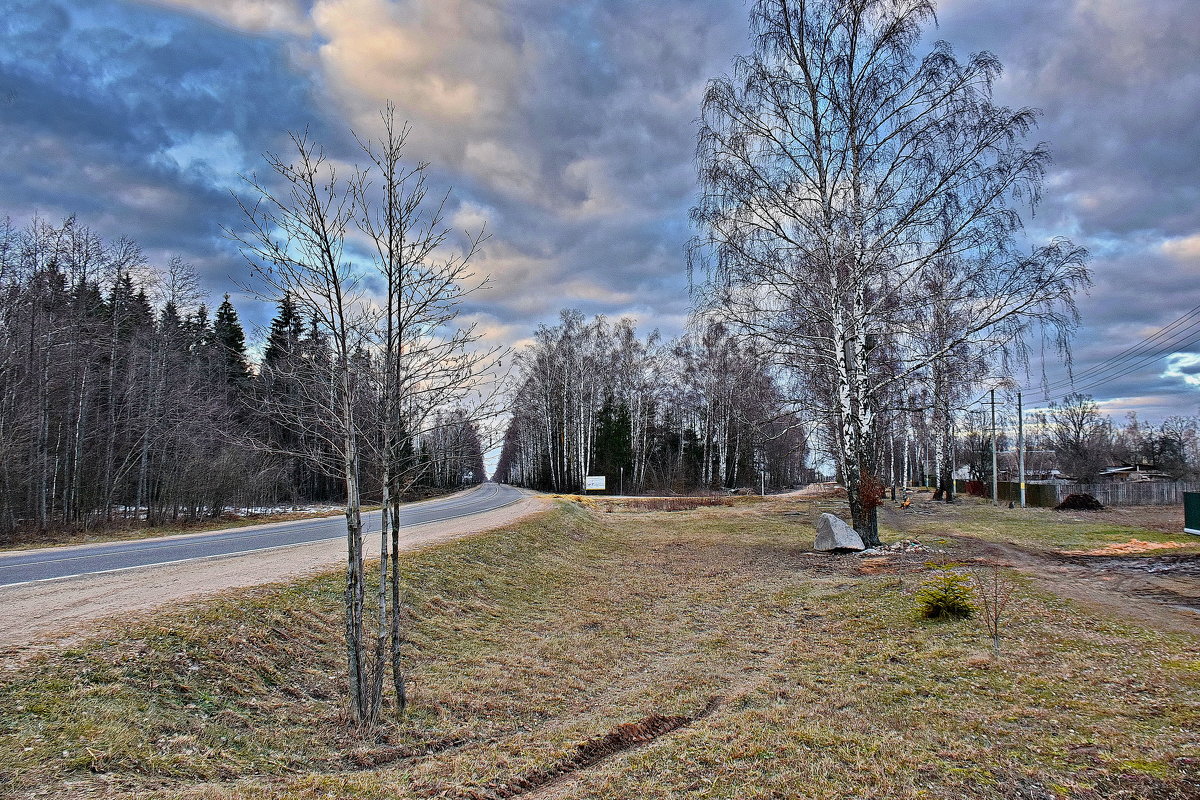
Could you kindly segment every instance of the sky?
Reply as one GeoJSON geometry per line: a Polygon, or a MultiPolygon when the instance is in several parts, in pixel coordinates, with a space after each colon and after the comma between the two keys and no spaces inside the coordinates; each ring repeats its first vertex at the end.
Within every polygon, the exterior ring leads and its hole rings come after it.
{"type": "MultiPolygon", "coordinates": [[[[690,309],[685,251],[696,188],[695,125],[705,84],[748,47],[746,2],[734,0],[0,0],[0,213],[22,223],[36,214],[55,220],[71,214],[104,236],[136,239],[156,264],[178,254],[195,266],[211,299],[229,291],[250,328],[265,324],[272,311],[239,292],[247,277],[244,261],[222,230],[242,225],[232,192],[244,190],[238,175],[264,171],[263,152],[284,152],[288,131],[307,131],[337,159],[354,160],[351,132],[377,134],[380,108],[390,100],[411,124],[410,156],[431,161],[435,185],[453,189],[448,217],[457,230],[486,226],[492,236],[475,266],[494,282],[465,312],[492,343],[518,345],[563,307],[638,319],[642,329],[678,334],[690,309]]],[[[930,39],[946,39],[960,54],[989,49],[1006,66],[995,92],[999,102],[1042,110],[1036,137],[1055,155],[1041,204],[1026,226],[1032,240],[1064,235],[1090,250],[1095,285],[1077,300],[1084,319],[1073,348],[1076,382],[1118,418],[1132,410],[1151,420],[1200,408],[1200,343],[1189,340],[1114,381],[1089,371],[1200,304],[1200,3],[1191,0],[943,0],[930,39]]],[[[1070,391],[1062,367],[1048,369],[1054,398],[1070,391]]]]}

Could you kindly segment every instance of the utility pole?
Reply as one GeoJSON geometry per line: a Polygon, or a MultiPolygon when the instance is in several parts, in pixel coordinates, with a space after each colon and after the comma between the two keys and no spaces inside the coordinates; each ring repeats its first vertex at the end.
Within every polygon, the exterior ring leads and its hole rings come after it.
{"type": "Polygon", "coordinates": [[[995,389],[989,390],[990,400],[986,404],[991,406],[991,440],[992,462],[992,491],[991,493],[993,504],[998,504],[998,470],[997,447],[996,412],[995,389]]]}
{"type": "Polygon", "coordinates": [[[998,470],[997,445],[995,399],[995,391],[993,387],[990,391],[992,441],[992,495],[993,505],[998,504],[998,470]]]}
{"type": "Polygon", "coordinates": [[[1018,429],[1018,461],[1020,504],[1022,508],[1026,508],[1025,456],[1025,446],[1023,432],[1023,419],[1022,396],[1018,390],[1017,395],[1018,429]]]}

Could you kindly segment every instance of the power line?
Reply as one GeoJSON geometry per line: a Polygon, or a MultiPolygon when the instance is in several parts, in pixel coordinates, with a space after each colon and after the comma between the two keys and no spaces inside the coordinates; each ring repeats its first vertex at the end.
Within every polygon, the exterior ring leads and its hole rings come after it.
{"type": "Polygon", "coordinates": [[[1189,341],[1183,348],[1172,347],[1153,354],[1109,376],[1081,386],[1074,386],[1067,394],[1048,399],[1048,403],[1063,399],[1072,394],[1079,394],[1101,387],[1142,369],[1166,355],[1178,349],[1189,349],[1200,344],[1200,338],[1189,341]]]}
{"type": "Polygon", "coordinates": [[[1189,342],[1200,335],[1200,318],[1180,330],[1176,330],[1170,337],[1162,338],[1167,329],[1161,330],[1129,348],[1124,349],[1120,353],[1068,378],[1051,382],[1047,387],[1051,390],[1063,389],[1068,386],[1080,383],[1083,379],[1092,380],[1102,378],[1104,374],[1122,368],[1123,362],[1150,355],[1151,359],[1175,349],[1184,342],[1189,342]]]}
{"type": "Polygon", "coordinates": [[[1152,358],[1177,348],[1180,343],[1195,338],[1200,331],[1200,318],[1178,331],[1179,326],[1200,311],[1199,305],[1173,322],[1117,354],[1069,378],[1049,383],[1045,388],[1054,390],[1073,385],[1085,378],[1092,379],[1121,366],[1121,363],[1129,358],[1139,358],[1151,353],[1152,358]],[[1150,349],[1157,347],[1152,354],[1150,349]],[[1163,339],[1167,334],[1171,334],[1168,338],[1163,339]]]}
{"type": "MultiPolygon", "coordinates": [[[[1199,304],[1175,320],[1144,339],[1126,348],[1119,353],[1065,380],[1053,382],[1041,388],[1045,395],[1070,387],[1069,395],[1100,387],[1141,369],[1158,359],[1180,349],[1188,349],[1200,343],[1200,319],[1193,319],[1200,310],[1199,304]],[[1130,358],[1138,359],[1133,365],[1127,364],[1130,358]],[[1089,379],[1084,385],[1078,385],[1083,378],[1089,379]]],[[[1063,399],[1064,395],[1053,399],[1063,399]]]]}
{"type": "MultiPolygon", "coordinates": [[[[1041,387],[1024,387],[1025,391],[1041,391],[1046,397],[1045,402],[1055,402],[1075,393],[1080,393],[1105,385],[1143,368],[1159,358],[1181,349],[1189,349],[1200,344],[1200,303],[1160,329],[1114,355],[1069,378],[1049,383],[1041,387]],[[1077,384],[1085,377],[1090,381],[1081,386],[1077,384]],[[1067,393],[1058,396],[1057,391],[1070,388],[1067,393]],[[1135,364],[1128,365],[1129,358],[1139,359],[1135,364]]],[[[957,408],[963,410],[984,402],[990,390],[985,390],[979,397],[957,408]]]]}
{"type": "Polygon", "coordinates": [[[1108,378],[1088,384],[1082,387],[1078,391],[1086,390],[1097,387],[1116,380],[1119,378],[1141,369],[1173,351],[1179,349],[1189,349],[1200,343],[1200,337],[1189,342],[1182,348],[1175,347],[1156,353],[1120,372],[1115,374],[1108,378]]]}

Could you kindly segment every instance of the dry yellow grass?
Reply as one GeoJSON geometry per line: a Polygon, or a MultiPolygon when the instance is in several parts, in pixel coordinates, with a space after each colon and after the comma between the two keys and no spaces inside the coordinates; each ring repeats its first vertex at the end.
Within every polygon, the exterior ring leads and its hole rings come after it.
{"type": "Polygon", "coordinates": [[[1030,587],[1021,588],[999,660],[992,660],[982,625],[974,621],[936,624],[918,619],[912,598],[928,555],[883,560],[810,554],[812,517],[831,502],[787,500],[678,512],[605,513],[570,503],[518,526],[411,555],[406,562],[411,583],[413,714],[365,737],[347,728],[341,711],[338,576],[248,593],[144,620],[77,649],[49,656],[0,682],[0,791],[15,797],[130,793],[155,798],[399,798],[521,796],[532,798],[1195,798],[1200,664],[1194,636],[1153,630],[1090,612],[1030,587]],[[563,770],[587,744],[656,716],[700,718],[574,771],[563,770]],[[555,781],[531,789],[526,778],[553,773],[555,781]]]}
{"type": "Polygon", "coordinates": [[[1148,542],[1134,538],[1128,541],[1104,545],[1090,550],[1074,551],[1068,550],[1063,552],[1068,555],[1141,555],[1151,553],[1164,550],[1183,549],[1189,547],[1188,543],[1175,541],[1155,542],[1148,542]]]}

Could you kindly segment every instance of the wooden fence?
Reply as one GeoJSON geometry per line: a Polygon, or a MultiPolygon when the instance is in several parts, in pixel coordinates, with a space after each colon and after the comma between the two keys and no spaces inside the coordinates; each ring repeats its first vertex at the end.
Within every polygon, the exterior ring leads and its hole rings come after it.
{"type": "Polygon", "coordinates": [[[1072,484],[1056,486],[1058,501],[1073,493],[1089,493],[1104,505],[1169,505],[1182,504],[1184,492],[1195,492],[1200,490],[1200,483],[1173,481],[1142,481],[1138,482],[1094,484],[1072,484]]]}
{"type": "MultiPolygon", "coordinates": [[[[1200,492],[1200,483],[1175,481],[1145,481],[1141,482],[1088,484],[1048,484],[1026,483],[1026,504],[1033,507],[1052,507],[1057,505],[1070,494],[1083,493],[1090,494],[1104,505],[1182,505],[1184,492],[1200,492]]],[[[999,500],[1019,502],[1019,483],[1001,481],[997,485],[999,500]]],[[[967,482],[957,482],[956,491],[968,491],[967,482]]],[[[985,496],[990,493],[990,483],[984,483],[982,488],[985,496]]]]}

